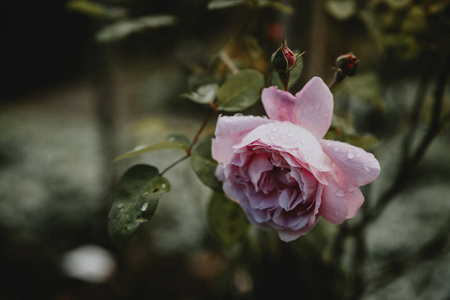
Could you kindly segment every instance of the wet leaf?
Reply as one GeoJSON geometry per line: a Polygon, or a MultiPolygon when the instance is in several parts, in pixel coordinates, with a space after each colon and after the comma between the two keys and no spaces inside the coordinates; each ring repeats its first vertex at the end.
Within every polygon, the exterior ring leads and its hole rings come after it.
{"type": "Polygon", "coordinates": [[[179,134],[171,134],[164,140],[151,145],[143,145],[135,147],[134,149],[119,156],[115,158],[112,162],[115,162],[124,159],[136,156],[147,152],[164,149],[180,149],[186,152],[189,146],[189,139],[183,135],[179,134]]]}
{"type": "Polygon", "coordinates": [[[153,16],[146,16],[131,20],[122,20],[112,24],[104,28],[97,33],[96,37],[99,42],[110,42],[119,40],[133,33],[144,30],[156,28],[164,26],[174,26],[178,20],[175,16],[167,15],[155,15],[153,16]]]}
{"type": "Polygon", "coordinates": [[[225,82],[219,89],[217,93],[217,106],[219,110],[232,112],[235,111],[240,111],[245,109],[256,103],[260,97],[261,91],[264,85],[264,77],[260,72],[253,70],[243,70],[229,78],[225,82]]]}
{"type": "Polygon", "coordinates": [[[134,236],[141,223],[149,221],[156,209],[159,200],[162,195],[170,190],[170,185],[167,179],[160,176],[158,171],[155,167],[147,165],[135,165],[126,171],[119,181],[115,193],[112,205],[108,215],[108,230],[111,238],[117,245],[122,245],[127,241],[134,236]]]}
{"type": "Polygon", "coordinates": [[[212,83],[200,86],[197,90],[186,94],[183,94],[182,97],[184,97],[201,104],[206,104],[211,103],[215,100],[217,92],[219,85],[216,83],[212,83]]]}
{"type": "Polygon", "coordinates": [[[209,224],[215,234],[225,246],[229,248],[235,245],[243,239],[246,235],[250,224],[242,208],[235,202],[227,198],[222,194],[214,193],[210,201],[207,214],[209,224]]]}
{"type": "Polygon", "coordinates": [[[194,171],[199,179],[207,186],[219,193],[223,193],[222,188],[222,183],[216,178],[215,173],[218,163],[212,158],[211,153],[211,148],[212,136],[204,138],[197,142],[192,151],[191,161],[190,159],[191,166],[194,171]]]}

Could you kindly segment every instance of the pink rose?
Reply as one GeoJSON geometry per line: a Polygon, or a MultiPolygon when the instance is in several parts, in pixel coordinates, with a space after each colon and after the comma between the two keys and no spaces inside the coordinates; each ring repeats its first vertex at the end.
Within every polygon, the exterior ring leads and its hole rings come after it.
{"type": "Polygon", "coordinates": [[[220,116],[217,123],[216,136],[212,145],[212,157],[220,163],[215,174],[223,183],[223,189],[226,195],[241,205],[251,222],[258,227],[277,229],[280,239],[287,242],[295,239],[311,230],[321,216],[333,224],[340,224],[346,219],[354,217],[364,200],[359,186],[367,184],[376,179],[380,171],[379,163],[373,155],[360,148],[341,142],[322,139],[329,128],[333,112],[333,97],[327,85],[318,77],[314,77],[294,96],[288,92],[282,91],[274,87],[263,89],[262,102],[269,118],[250,116],[220,116]]]}

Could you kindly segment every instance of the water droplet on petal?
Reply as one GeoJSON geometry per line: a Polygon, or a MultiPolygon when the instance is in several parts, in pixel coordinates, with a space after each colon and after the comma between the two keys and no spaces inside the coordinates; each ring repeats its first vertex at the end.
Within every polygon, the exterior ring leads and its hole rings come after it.
{"type": "Polygon", "coordinates": [[[294,134],[291,132],[290,131],[287,135],[292,138],[293,136],[294,138],[294,134]]]}
{"type": "Polygon", "coordinates": [[[148,203],[144,203],[141,208],[141,211],[145,211],[148,207],[148,203]]]}
{"type": "Polygon", "coordinates": [[[355,153],[351,150],[349,150],[347,155],[348,159],[353,159],[355,157],[355,153]]]}
{"type": "Polygon", "coordinates": [[[349,188],[348,186],[348,191],[351,192],[353,192],[359,188],[356,186],[350,186],[349,188]]]}
{"type": "Polygon", "coordinates": [[[303,139],[301,139],[300,142],[304,145],[306,145],[306,141],[303,139]]]}
{"type": "Polygon", "coordinates": [[[327,142],[327,146],[330,147],[331,145],[331,143],[329,142],[327,142]]]}
{"type": "Polygon", "coordinates": [[[278,130],[278,128],[273,128],[272,130],[273,132],[277,132],[278,130]]]}
{"type": "Polygon", "coordinates": [[[355,156],[359,158],[361,155],[359,153],[355,156]]]}
{"type": "Polygon", "coordinates": [[[245,116],[241,113],[237,113],[233,116],[245,116]]]}
{"type": "Polygon", "coordinates": [[[370,167],[365,164],[364,165],[364,169],[368,172],[372,171],[371,170],[370,167]]]}
{"type": "Polygon", "coordinates": [[[258,128],[261,130],[264,130],[268,127],[266,125],[262,125],[258,128]]]}
{"type": "Polygon", "coordinates": [[[345,191],[341,190],[340,189],[337,193],[336,191],[336,196],[341,198],[345,196],[345,191]]]}
{"type": "Polygon", "coordinates": [[[369,163],[372,163],[373,161],[373,159],[371,157],[369,160],[369,163]]]}
{"type": "Polygon", "coordinates": [[[340,147],[335,147],[334,150],[336,152],[340,150],[340,147]]]}

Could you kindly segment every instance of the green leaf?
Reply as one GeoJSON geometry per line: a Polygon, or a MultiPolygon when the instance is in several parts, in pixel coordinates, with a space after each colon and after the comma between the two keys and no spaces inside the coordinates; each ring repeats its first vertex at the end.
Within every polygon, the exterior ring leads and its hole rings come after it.
{"type": "Polygon", "coordinates": [[[201,104],[206,104],[211,103],[215,100],[217,92],[219,85],[216,83],[212,83],[204,85],[203,85],[198,88],[195,92],[191,92],[186,94],[183,94],[182,97],[184,97],[201,104]]]}
{"type": "Polygon", "coordinates": [[[135,165],[126,171],[119,181],[115,193],[112,205],[108,215],[108,230],[111,238],[117,245],[122,245],[127,241],[134,236],[141,223],[149,221],[156,209],[159,199],[162,195],[170,190],[170,185],[167,179],[160,176],[158,171],[155,167],[147,165],[135,165]]]}
{"type": "Polygon", "coordinates": [[[239,6],[242,5],[247,4],[247,0],[213,0],[208,3],[208,9],[211,10],[227,8],[235,6],[239,6]]]}
{"type": "Polygon", "coordinates": [[[230,248],[240,242],[246,235],[250,224],[242,208],[235,202],[227,198],[222,194],[214,193],[210,201],[207,214],[208,221],[212,230],[226,247],[230,248]]]}
{"type": "Polygon", "coordinates": [[[154,144],[150,145],[143,145],[135,147],[134,149],[119,156],[115,158],[112,162],[115,162],[124,159],[128,158],[148,152],[156,150],[167,149],[181,149],[187,152],[189,145],[189,139],[183,135],[179,134],[172,134],[167,137],[166,140],[158,142],[154,144]]]}
{"type": "Polygon", "coordinates": [[[213,137],[209,136],[198,141],[193,148],[190,163],[193,170],[199,179],[207,186],[211,188],[216,192],[223,193],[222,188],[222,183],[216,178],[215,173],[218,163],[212,158],[211,153],[211,148],[212,138],[213,137]]]}
{"type": "Polygon", "coordinates": [[[259,7],[269,7],[273,9],[286,14],[291,15],[295,12],[295,9],[291,6],[280,2],[265,0],[258,0],[257,2],[259,7]]]}
{"type": "MultiPolygon", "coordinates": [[[[291,72],[290,78],[290,82],[289,86],[293,85],[299,80],[302,73],[303,67],[303,59],[304,58],[300,57],[297,60],[297,66],[292,69],[291,72]]],[[[282,90],[285,88],[284,87],[281,81],[277,72],[272,70],[271,85],[274,85],[278,87],[278,89],[282,90]]],[[[300,53],[297,49],[293,52],[297,54],[300,53]]]]}
{"type": "Polygon", "coordinates": [[[356,12],[356,4],[355,0],[328,0],[326,3],[326,10],[335,18],[341,21],[347,20],[348,19],[353,16],[356,12]]]}
{"type": "Polygon", "coordinates": [[[82,13],[93,17],[112,18],[118,18],[126,16],[126,10],[122,8],[115,7],[111,7],[96,3],[86,0],[72,0],[67,3],[66,6],[68,9],[82,13]]]}
{"type": "Polygon", "coordinates": [[[260,97],[261,90],[264,85],[264,77],[260,72],[253,70],[243,70],[229,78],[225,82],[219,89],[217,93],[217,105],[219,110],[234,112],[235,111],[240,111],[256,103],[260,97]]]}
{"type": "Polygon", "coordinates": [[[146,16],[131,20],[126,20],[119,21],[115,23],[104,28],[97,33],[96,37],[99,42],[110,42],[119,40],[133,33],[147,29],[156,28],[164,26],[172,26],[176,24],[177,20],[176,16],[166,15],[155,15],[153,16],[146,16]]]}

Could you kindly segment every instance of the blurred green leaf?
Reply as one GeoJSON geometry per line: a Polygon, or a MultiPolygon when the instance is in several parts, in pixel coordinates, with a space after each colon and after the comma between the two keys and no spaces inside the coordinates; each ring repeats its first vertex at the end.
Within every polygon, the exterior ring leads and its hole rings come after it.
{"type": "Polygon", "coordinates": [[[286,14],[291,15],[295,12],[295,10],[292,6],[279,2],[267,0],[257,0],[258,6],[261,7],[269,7],[278,11],[286,14]]]}
{"type": "Polygon", "coordinates": [[[260,96],[260,92],[264,85],[264,77],[260,72],[253,70],[243,70],[229,78],[225,82],[219,89],[217,93],[217,106],[219,110],[228,111],[240,111],[247,108],[256,103],[260,96]]]}
{"type": "MultiPolygon", "coordinates": [[[[300,78],[303,68],[303,58],[299,57],[297,60],[298,65],[291,70],[290,79],[290,86],[294,85],[300,78]]],[[[274,85],[278,87],[278,89],[282,90],[285,88],[284,87],[281,81],[277,72],[272,70],[271,85],[274,85]]],[[[298,54],[299,52],[298,50],[294,50],[294,53],[298,54]]]]}
{"type": "Polygon", "coordinates": [[[207,186],[211,188],[216,192],[223,193],[222,188],[222,183],[216,178],[215,173],[218,163],[212,158],[211,154],[211,150],[212,136],[204,138],[197,142],[193,148],[190,162],[192,168],[200,180],[207,186]]]}
{"type": "Polygon", "coordinates": [[[404,7],[408,5],[413,1],[410,0],[385,0],[385,2],[393,8],[395,9],[399,9],[404,7]]]}
{"type": "Polygon", "coordinates": [[[342,21],[346,20],[353,16],[356,12],[356,4],[355,0],[328,0],[326,3],[326,8],[327,12],[333,16],[335,18],[342,21]]]}
{"type": "Polygon", "coordinates": [[[247,0],[213,0],[208,3],[208,9],[211,10],[227,8],[231,7],[236,6],[247,4],[247,0]]]}
{"type": "Polygon", "coordinates": [[[108,230],[111,238],[117,245],[122,245],[127,241],[134,236],[141,223],[149,221],[156,209],[159,199],[162,195],[170,190],[170,184],[166,178],[159,176],[159,172],[155,167],[147,165],[135,165],[126,171],[119,181],[115,193],[112,205],[108,215],[108,230]]]}
{"type": "Polygon", "coordinates": [[[127,158],[142,154],[148,152],[156,150],[167,149],[181,149],[187,152],[189,145],[189,139],[183,135],[179,134],[171,134],[164,140],[151,145],[144,145],[138,146],[134,149],[119,156],[115,158],[112,162],[115,162],[127,158]]]}
{"type": "Polygon", "coordinates": [[[409,10],[407,15],[403,21],[402,24],[402,31],[408,33],[416,34],[418,33],[425,32],[427,29],[428,23],[427,25],[426,14],[425,9],[418,5],[413,5],[409,10]]]}
{"type": "Polygon", "coordinates": [[[198,103],[205,104],[211,103],[215,100],[217,92],[219,85],[216,83],[212,83],[204,85],[203,85],[199,87],[196,91],[181,95],[183,96],[181,97],[187,98],[193,101],[198,103]]]}
{"type": "Polygon", "coordinates": [[[242,240],[246,236],[250,224],[243,210],[240,205],[224,196],[223,194],[214,193],[210,201],[207,214],[208,221],[213,231],[226,247],[230,248],[242,240]]]}
{"type": "Polygon", "coordinates": [[[133,33],[147,29],[151,29],[160,27],[165,26],[172,26],[176,24],[177,20],[176,16],[166,15],[155,15],[142,17],[136,19],[124,21],[119,21],[115,23],[104,28],[97,33],[96,37],[99,42],[110,42],[119,40],[133,33]]]}
{"type": "Polygon", "coordinates": [[[66,3],[66,7],[71,10],[95,17],[118,18],[126,16],[126,10],[122,8],[115,7],[111,7],[96,3],[86,0],[73,0],[66,3]]]}
{"type": "Polygon", "coordinates": [[[365,150],[369,150],[379,141],[376,137],[371,134],[358,135],[352,126],[348,125],[345,120],[333,114],[332,122],[329,130],[324,138],[326,139],[335,140],[348,143],[354,146],[360,147],[365,150]]]}

